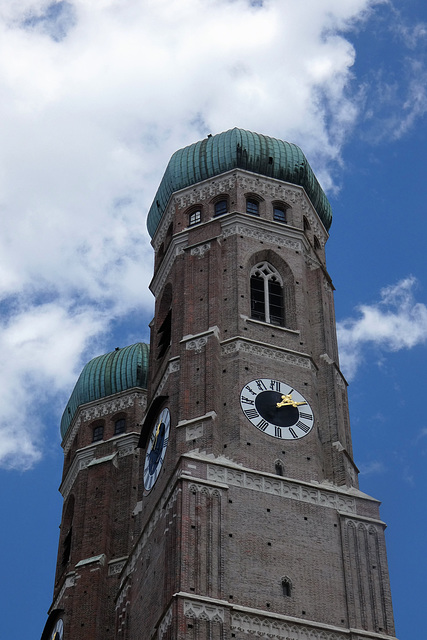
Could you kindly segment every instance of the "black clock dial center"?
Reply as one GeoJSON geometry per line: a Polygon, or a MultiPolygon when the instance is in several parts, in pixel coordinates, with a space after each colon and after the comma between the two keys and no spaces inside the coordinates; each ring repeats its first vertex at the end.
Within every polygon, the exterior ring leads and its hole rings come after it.
{"type": "Polygon", "coordinates": [[[295,425],[299,419],[299,409],[290,405],[279,407],[276,405],[282,401],[282,394],[278,392],[267,390],[258,394],[255,401],[255,406],[259,414],[266,420],[274,425],[281,427],[289,427],[295,425]]]}

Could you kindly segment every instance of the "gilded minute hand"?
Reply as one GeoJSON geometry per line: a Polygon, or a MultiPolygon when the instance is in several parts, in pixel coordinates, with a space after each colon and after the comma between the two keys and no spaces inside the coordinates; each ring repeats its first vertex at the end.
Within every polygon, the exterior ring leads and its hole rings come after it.
{"type": "Polygon", "coordinates": [[[152,448],[155,449],[157,443],[158,435],[159,437],[160,428],[162,423],[160,421],[157,427],[152,448]]]}
{"type": "Polygon", "coordinates": [[[296,407],[298,406],[307,404],[308,403],[304,401],[302,402],[297,402],[293,400],[292,399],[291,394],[287,394],[289,395],[282,395],[282,401],[275,405],[279,408],[285,406],[289,406],[296,407]]]}

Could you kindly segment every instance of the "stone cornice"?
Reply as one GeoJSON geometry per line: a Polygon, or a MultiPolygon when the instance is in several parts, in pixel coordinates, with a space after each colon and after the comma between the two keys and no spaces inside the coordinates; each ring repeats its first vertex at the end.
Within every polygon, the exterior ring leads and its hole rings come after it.
{"type": "Polygon", "coordinates": [[[86,422],[122,411],[134,406],[138,399],[141,407],[146,408],[147,398],[147,390],[136,387],[107,397],[83,404],[77,410],[74,418],[63,440],[62,446],[66,455],[70,448],[76,434],[82,422],[86,422]]]}
{"type": "MultiPolygon", "coordinates": [[[[247,468],[223,456],[217,458],[212,455],[207,455],[201,452],[194,451],[181,456],[185,458],[205,462],[208,466],[207,480],[211,483],[217,483],[222,489],[230,485],[246,487],[255,490],[309,502],[315,504],[332,507],[345,514],[356,514],[355,503],[355,498],[367,500],[378,504],[378,500],[353,487],[348,488],[327,483],[308,482],[279,476],[265,472],[264,473],[247,468]],[[280,483],[284,483],[286,487],[282,488],[280,483]],[[339,505],[345,504],[344,509],[339,505]]],[[[202,481],[192,477],[193,480],[202,481]]]]}
{"type": "Polygon", "coordinates": [[[237,336],[221,342],[221,349],[222,355],[227,355],[231,353],[240,352],[252,353],[254,355],[282,361],[297,366],[317,372],[317,367],[312,359],[309,355],[269,344],[260,342],[237,336]]]}
{"type": "Polygon", "coordinates": [[[139,433],[135,432],[131,432],[114,437],[107,441],[100,441],[90,445],[77,451],[68,471],[59,488],[61,495],[66,500],[80,471],[98,463],[110,461],[117,465],[116,456],[120,458],[134,453],[139,441],[139,433]],[[100,450],[106,442],[115,444],[116,451],[109,455],[96,458],[96,452],[100,450]]]}

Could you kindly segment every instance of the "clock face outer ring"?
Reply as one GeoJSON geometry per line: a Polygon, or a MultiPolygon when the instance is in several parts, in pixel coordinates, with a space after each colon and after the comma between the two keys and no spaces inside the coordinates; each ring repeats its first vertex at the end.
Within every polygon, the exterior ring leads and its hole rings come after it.
{"type": "Polygon", "coordinates": [[[302,395],[287,383],[269,378],[260,378],[248,382],[243,388],[240,395],[240,400],[242,411],[255,428],[270,436],[283,440],[298,440],[310,433],[314,425],[314,416],[311,407],[302,395]]]}
{"type": "Polygon", "coordinates": [[[144,488],[144,493],[147,494],[151,491],[160,473],[165,457],[169,439],[170,425],[170,414],[169,409],[164,408],[158,416],[155,422],[150,436],[145,459],[143,476],[144,488]]]}

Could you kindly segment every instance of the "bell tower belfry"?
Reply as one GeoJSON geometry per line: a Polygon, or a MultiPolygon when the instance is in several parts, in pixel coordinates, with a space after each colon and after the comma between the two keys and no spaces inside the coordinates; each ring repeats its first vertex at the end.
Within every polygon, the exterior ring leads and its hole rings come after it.
{"type": "Polygon", "coordinates": [[[157,301],[151,331],[148,413],[141,433],[143,484],[139,515],[140,539],[121,585],[132,594],[129,615],[129,638],[136,637],[136,628],[146,628],[146,638],[245,638],[257,635],[276,638],[362,638],[393,637],[394,631],[384,538],[384,525],[379,518],[378,502],[358,490],[357,468],[353,460],[345,379],[339,369],[332,282],[326,269],[325,246],[332,217],[329,204],[304,155],[297,146],[236,128],[184,148],[172,156],[147,218],[155,252],[155,273],[150,287],[157,301]]]}
{"type": "MultiPolygon", "coordinates": [[[[339,368],[332,281],[326,269],[325,248],[332,217],[329,203],[301,150],[296,145],[239,129],[232,129],[175,152],[168,165],[147,218],[155,254],[154,274],[150,287],[155,297],[155,312],[152,320],[147,381],[147,405],[139,439],[139,475],[137,492],[126,494],[129,522],[126,526],[126,548],[116,563],[114,598],[110,599],[108,616],[115,616],[115,631],[101,637],[128,640],[249,640],[254,637],[297,640],[385,640],[395,638],[383,525],[379,515],[379,502],[359,490],[350,432],[346,382],[339,368]]],[[[57,598],[65,631],[68,623],[66,606],[57,598]]]]}

